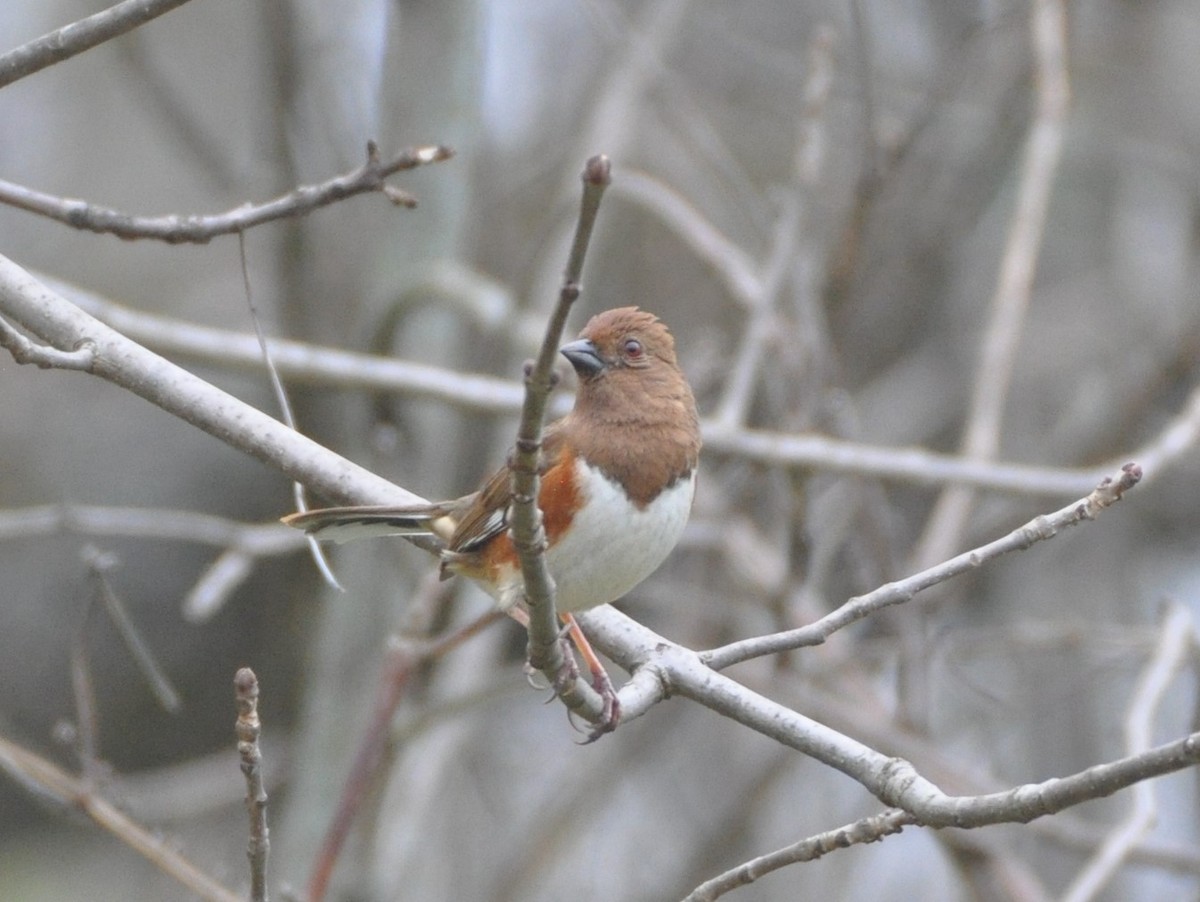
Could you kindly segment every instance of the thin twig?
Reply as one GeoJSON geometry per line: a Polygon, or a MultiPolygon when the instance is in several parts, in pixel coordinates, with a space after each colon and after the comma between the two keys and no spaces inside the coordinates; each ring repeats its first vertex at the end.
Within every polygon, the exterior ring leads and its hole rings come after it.
{"type": "Polygon", "coordinates": [[[11,775],[23,786],[34,787],[39,794],[53,799],[62,805],[82,812],[103,829],[110,833],[193,893],[210,902],[244,902],[241,897],[221,885],[178,852],[171,841],[135,822],[116,807],[95,793],[88,783],[64,771],[52,763],[4,737],[0,737],[0,767],[11,775]]]}
{"type": "Polygon", "coordinates": [[[823,643],[830,635],[885,607],[908,602],[918,593],[953,577],[971,571],[1012,551],[1023,550],[1035,543],[1053,537],[1066,528],[1095,518],[1098,513],[1116,502],[1141,480],[1141,468],[1130,462],[1115,476],[1105,480],[1089,495],[1051,514],[1039,516],[1005,536],[899,581],[887,584],[865,595],[850,599],[839,608],[812,624],[793,630],[739,641],[700,654],[702,659],[716,670],[756,657],[823,643]]]}
{"type": "Polygon", "coordinates": [[[449,159],[454,151],[446,146],[426,146],[406,149],[388,161],[383,161],[374,142],[368,142],[366,162],[355,170],[319,184],[298,187],[287,194],[260,204],[246,204],[221,214],[142,217],[72,199],[54,196],[0,179],[0,202],[43,216],[73,227],[127,239],[152,239],[174,244],[186,243],[205,244],[217,236],[239,233],[258,225],[279,219],[304,215],[316,209],[361,193],[380,192],[398,205],[413,207],[417,201],[389,185],[386,179],[398,172],[449,159]]]}
{"type": "MultiPolygon", "coordinates": [[[[1193,619],[1185,606],[1172,602],[1165,608],[1158,643],[1140,677],[1130,704],[1125,726],[1125,750],[1128,755],[1140,754],[1152,748],[1155,715],[1174,679],[1185,665],[1191,649],[1193,619]]],[[[1147,781],[1133,787],[1133,804],[1125,820],[1115,827],[1085,867],[1081,869],[1061,897],[1062,902],[1089,902],[1101,893],[1155,822],[1157,813],[1153,786],[1147,781]]]]}
{"type": "Polygon", "coordinates": [[[184,4],[188,0],[123,0],[110,8],[70,24],[16,48],[0,56],[0,88],[130,31],[151,20],[184,4]]]}
{"type": "Polygon", "coordinates": [[[251,872],[251,886],[250,897],[253,902],[268,902],[267,869],[270,848],[269,831],[266,818],[267,794],[265,786],[259,742],[261,726],[257,708],[259,689],[257,677],[249,667],[237,670],[234,681],[237,716],[235,728],[242,771],[247,785],[246,804],[249,816],[249,837],[247,851],[251,872]]]}
{"type": "Polygon", "coordinates": [[[96,595],[138,669],[161,706],[170,713],[176,713],[181,705],[179,694],[156,659],[148,644],[142,637],[120,598],[109,581],[108,575],[116,566],[116,557],[89,546],[84,549],[84,557],[89,569],[89,573],[95,585],[96,595]]]}
{"type": "Polygon", "coordinates": [[[603,705],[598,695],[580,679],[562,677],[565,664],[562,652],[554,602],[554,586],[544,558],[546,540],[537,500],[539,495],[542,430],[550,393],[554,384],[554,366],[567,317],[580,292],[582,268],[603,194],[611,180],[611,164],[605,155],[591,157],[584,166],[582,199],[576,230],[557,303],[549,319],[539,354],[525,377],[525,395],[515,448],[511,458],[513,502],[512,509],[512,538],[519,557],[529,611],[529,663],[547,677],[569,709],[593,721],[602,715],[603,705]]]}
{"type": "Polygon", "coordinates": [[[75,712],[74,734],[73,738],[80,764],[81,781],[93,790],[98,786],[100,770],[98,743],[99,725],[96,700],[87,645],[91,615],[95,605],[95,597],[91,595],[88,599],[72,639],[70,650],[70,667],[73,703],[75,712]]]}
{"type": "MultiPolygon", "coordinates": [[[[266,367],[269,383],[283,422],[294,431],[297,427],[295,417],[286,391],[273,359],[254,300],[252,284],[250,280],[246,250],[246,237],[244,231],[238,231],[239,259],[246,302],[263,363],[266,367]]],[[[314,537],[306,536],[310,554],[318,571],[328,586],[339,591],[345,591],[333,572],[326,555],[314,537]]],[[[297,511],[307,511],[307,501],[304,486],[298,481],[293,481],[292,488],[294,505],[297,511]]],[[[232,570],[235,561],[227,561],[227,568],[232,570]]]]}
{"type": "Polygon", "coordinates": [[[904,827],[915,823],[915,818],[904,810],[892,809],[810,837],[788,846],[745,862],[699,885],[685,898],[684,902],[711,902],[735,889],[748,885],[762,876],[792,864],[817,860],[830,852],[880,840],[889,835],[900,833],[904,827]]]}

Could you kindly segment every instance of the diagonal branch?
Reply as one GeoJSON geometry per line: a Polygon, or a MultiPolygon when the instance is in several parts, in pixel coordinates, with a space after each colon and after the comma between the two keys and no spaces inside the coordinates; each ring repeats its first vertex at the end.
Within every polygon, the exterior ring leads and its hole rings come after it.
{"type": "Polygon", "coordinates": [[[130,818],[117,807],[95,793],[89,785],[50,762],[0,735],[0,767],[21,784],[58,803],[81,812],[199,897],[210,902],[241,902],[241,897],[219,884],[176,850],[172,842],[147,829],[130,818]]]}
{"type": "Polygon", "coordinates": [[[892,809],[807,838],[791,845],[749,860],[705,882],[696,888],[685,898],[684,902],[711,902],[733,890],[749,884],[771,872],[792,864],[817,860],[830,852],[855,845],[876,842],[889,835],[901,832],[903,827],[915,823],[913,816],[903,810],[892,809]]]}
{"type": "Polygon", "coordinates": [[[346,460],[335,460],[322,446],[121,335],[46,288],[5,257],[0,257],[0,313],[15,321],[47,344],[60,349],[74,349],[86,342],[92,343],[93,359],[89,372],[124,388],[299,481],[333,501],[341,503],[373,503],[418,504],[425,500],[346,460]]]}
{"type": "Polygon", "coordinates": [[[821,644],[832,634],[885,607],[909,601],[918,593],[958,575],[965,573],[1012,551],[1023,550],[1035,543],[1053,537],[1066,528],[1093,519],[1099,512],[1115,503],[1141,480],[1141,467],[1131,462],[1123,466],[1119,473],[1106,479],[1089,495],[1051,514],[1037,517],[1003,537],[901,580],[887,584],[865,595],[850,599],[840,607],[815,622],[793,630],[738,641],[702,654],[702,660],[718,670],[755,657],[821,644]]]}
{"type": "Polygon", "coordinates": [[[184,4],[188,0],[125,0],[108,9],[65,26],[14,49],[0,56],[0,88],[128,32],[184,4]]]}
{"type": "Polygon", "coordinates": [[[1068,776],[979,795],[958,796],[945,793],[907,761],[883,753],[768,698],[708,667],[698,654],[663,637],[612,610],[599,609],[579,615],[596,647],[635,674],[621,691],[621,707],[625,721],[646,712],[648,707],[671,694],[689,698],[717,713],[848,775],[886,805],[906,810],[923,826],[971,828],[1003,823],[1024,823],[1096,798],[1107,796],[1140,782],[1200,764],[1200,732],[1142,752],[1095,766],[1068,776]]]}

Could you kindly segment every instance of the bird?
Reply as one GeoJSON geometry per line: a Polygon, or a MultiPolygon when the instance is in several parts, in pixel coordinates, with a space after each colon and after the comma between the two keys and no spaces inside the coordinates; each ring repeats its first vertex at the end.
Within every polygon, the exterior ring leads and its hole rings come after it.
{"type": "MultiPolygon", "coordinates": [[[[692,509],[702,442],[694,395],[678,363],[671,331],[657,316],[633,306],[606,310],[590,319],[577,338],[559,349],[578,375],[578,386],[573,410],[544,429],[538,501],[547,540],[545,560],[556,589],[556,606],[578,644],[583,638],[571,613],[620,600],[658,568],[679,541],[692,509]]],[[[453,500],[410,506],[358,506],[317,509],[290,515],[282,520],[316,538],[343,541],[370,536],[432,534],[441,539],[440,572],[443,579],[457,574],[473,580],[494,598],[500,609],[520,618],[524,584],[509,525],[512,502],[511,471],[507,463],[496,469],[475,492],[453,500]]],[[[614,692],[597,658],[584,639],[580,650],[606,703],[601,727],[614,728],[619,715],[614,692]]]]}

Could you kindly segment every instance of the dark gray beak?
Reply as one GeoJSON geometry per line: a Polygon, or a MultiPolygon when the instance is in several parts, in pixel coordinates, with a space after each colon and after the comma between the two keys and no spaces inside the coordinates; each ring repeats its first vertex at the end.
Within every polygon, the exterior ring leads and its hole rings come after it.
{"type": "Polygon", "coordinates": [[[579,339],[563,346],[560,351],[569,361],[579,376],[583,377],[596,375],[606,367],[605,361],[601,358],[597,349],[593,342],[587,339],[579,339]]]}

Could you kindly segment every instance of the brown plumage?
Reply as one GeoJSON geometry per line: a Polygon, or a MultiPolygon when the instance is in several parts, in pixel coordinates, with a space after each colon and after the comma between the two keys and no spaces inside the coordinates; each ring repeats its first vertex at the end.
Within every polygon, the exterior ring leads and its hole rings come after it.
{"type": "MultiPolygon", "coordinates": [[[[580,378],[574,410],[545,429],[539,500],[548,540],[547,561],[557,586],[559,609],[570,611],[614,601],[651,573],[676,543],[690,508],[701,440],[693,395],[678,366],[672,335],[658,318],[633,306],[599,313],[563,351],[580,378]]],[[[433,531],[447,541],[442,556],[443,575],[461,574],[480,582],[506,610],[519,601],[521,588],[516,552],[508,532],[511,474],[506,466],[496,470],[478,491],[458,499],[414,507],[359,507],[327,509],[289,516],[284,521],[322,539],[433,531]]]]}

